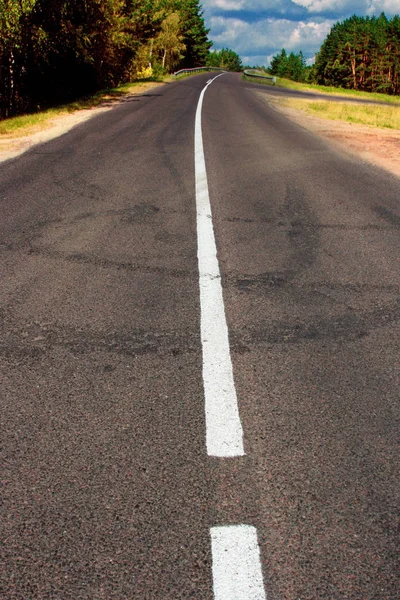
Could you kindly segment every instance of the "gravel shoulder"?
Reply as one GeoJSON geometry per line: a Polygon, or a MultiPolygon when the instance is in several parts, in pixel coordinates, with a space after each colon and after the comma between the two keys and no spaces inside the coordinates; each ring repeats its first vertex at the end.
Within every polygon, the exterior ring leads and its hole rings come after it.
{"type": "Polygon", "coordinates": [[[280,100],[260,93],[259,96],[271,106],[278,110],[303,127],[315,133],[329,141],[338,149],[357,156],[365,161],[382,168],[400,178],[400,131],[365,126],[320,118],[308,115],[302,110],[285,106],[280,100]]]}

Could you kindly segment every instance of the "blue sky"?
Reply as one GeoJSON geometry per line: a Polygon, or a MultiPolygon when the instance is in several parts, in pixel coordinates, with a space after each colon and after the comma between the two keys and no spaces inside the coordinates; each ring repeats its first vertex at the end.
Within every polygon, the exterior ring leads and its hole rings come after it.
{"type": "Polygon", "coordinates": [[[225,47],[231,48],[240,55],[244,64],[257,65],[267,65],[272,57],[284,47],[287,50],[297,52],[302,50],[309,63],[313,63],[313,58],[334,23],[356,14],[360,16],[378,16],[383,11],[389,17],[400,13],[400,0],[202,0],[206,25],[211,30],[209,36],[214,43],[213,50],[225,47]]]}

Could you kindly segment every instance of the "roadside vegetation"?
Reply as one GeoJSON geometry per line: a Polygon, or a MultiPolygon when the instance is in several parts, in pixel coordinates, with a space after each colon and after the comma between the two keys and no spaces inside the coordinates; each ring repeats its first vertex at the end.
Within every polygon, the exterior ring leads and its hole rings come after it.
{"type": "Polygon", "coordinates": [[[116,102],[125,96],[133,94],[139,95],[147,91],[153,87],[169,81],[173,78],[169,75],[158,78],[158,80],[145,81],[141,80],[134,82],[123,84],[114,88],[107,89],[77,100],[70,103],[41,111],[8,118],[0,121],[0,136],[15,137],[19,137],[40,131],[48,128],[57,117],[61,117],[79,111],[98,107],[99,106],[116,102]]]}
{"type": "Polygon", "coordinates": [[[206,60],[206,66],[211,67],[215,67],[230,71],[239,72],[243,71],[243,65],[241,60],[238,54],[231,50],[227,48],[223,48],[222,50],[210,52],[206,60]]]}
{"type": "Polygon", "coordinates": [[[20,137],[41,131],[49,128],[58,117],[62,117],[72,113],[118,102],[125,96],[132,95],[139,95],[148,91],[153,87],[161,85],[168,82],[195,76],[200,73],[184,73],[177,76],[169,75],[164,75],[157,78],[153,77],[149,79],[141,79],[128,83],[122,84],[116,87],[100,91],[67,104],[36,112],[12,117],[6,119],[0,120],[0,137],[15,138],[20,137]]]}
{"type": "Polygon", "coordinates": [[[390,21],[383,12],[379,17],[360,17],[354,16],[333,26],[316,57],[315,64],[312,69],[312,78],[315,83],[346,87],[351,89],[395,95],[400,95],[400,16],[396,15],[390,21]]]}
{"type": "Polygon", "coordinates": [[[373,127],[394,129],[395,130],[400,130],[400,109],[394,106],[366,104],[361,105],[347,102],[333,102],[326,100],[314,100],[291,98],[279,99],[279,103],[290,108],[301,110],[310,115],[321,118],[332,120],[337,120],[349,123],[365,125],[373,127]]]}
{"type": "Polygon", "coordinates": [[[390,20],[383,13],[378,17],[352,17],[334,25],[316,56],[314,66],[307,65],[302,52],[289,54],[284,48],[272,58],[270,67],[265,71],[278,78],[277,85],[299,89],[312,89],[329,93],[350,93],[364,92],[371,94],[377,99],[400,96],[400,16],[396,15],[390,20]],[[296,87],[288,81],[308,84],[306,87],[296,87]]]}
{"type": "Polygon", "coordinates": [[[327,86],[309,83],[302,83],[280,77],[276,77],[276,82],[275,84],[270,80],[265,80],[258,78],[253,78],[250,76],[244,75],[244,79],[266,85],[274,85],[285,88],[290,89],[307,92],[312,92],[320,94],[333,95],[348,97],[361,98],[372,101],[382,102],[386,102],[394,104],[400,104],[400,96],[396,96],[380,93],[365,92],[341,87],[327,86]]]}
{"type": "MultiPolygon", "coordinates": [[[[49,110],[61,106],[60,111],[67,111],[101,102],[106,88],[113,96],[124,92],[119,86],[136,82],[163,82],[169,73],[182,69],[210,66],[236,71],[242,68],[239,56],[227,48],[211,53],[212,42],[208,38],[209,31],[205,25],[200,0],[68,0],[0,0],[0,121],[20,115],[44,112],[53,115],[49,110]]],[[[44,115],[34,119],[26,118],[0,128],[0,132],[19,123],[39,123],[47,119],[44,115]]]]}
{"type": "Polygon", "coordinates": [[[37,111],[73,101],[101,90],[140,79],[157,80],[176,69],[204,66],[212,44],[208,37],[199,0],[97,0],[59,0],[52,2],[45,0],[0,0],[0,119],[37,111]]]}

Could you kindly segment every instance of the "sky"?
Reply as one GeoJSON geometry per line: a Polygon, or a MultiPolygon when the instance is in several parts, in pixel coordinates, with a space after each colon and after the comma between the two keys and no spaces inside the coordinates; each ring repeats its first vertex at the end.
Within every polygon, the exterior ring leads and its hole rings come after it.
{"type": "Polygon", "coordinates": [[[206,26],[210,29],[209,37],[214,43],[213,49],[216,50],[227,47],[239,54],[244,65],[268,65],[271,58],[283,48],[289,51],[297,52],[302,51],[309,65],[313,63],[315,54],[319,49],[334,23],[341,21],[355,14],[359,16],[379,16],[383,11],[389,17],[400,13],[400,0],[202,0],[202,4],[206,26]]]}

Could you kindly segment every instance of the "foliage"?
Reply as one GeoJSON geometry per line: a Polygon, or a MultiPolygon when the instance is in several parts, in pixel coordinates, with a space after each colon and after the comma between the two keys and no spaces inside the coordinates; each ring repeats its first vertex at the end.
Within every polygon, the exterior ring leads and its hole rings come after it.
{"type": "Polygon", "coordinates": [[[154,78],[161,72],[169,71],[179,65],[189,67],[204,65],[211,46],[205,26],[201,7],[198,0],[73,0],[0,0],[0,118],[31,111],[74,99],[102,88],[114,86],[151,72],[154,78]]]}
{"type": "Polygon", "coordinates": [[[360,17],[354,16],[333,26],[316,57],[315,65],[307,67],[302,53],[288,55],[285,49],[272,58],[269,70],[272,75],[299,82],[316,83],[320,85],[340,87],[362,91],[384,93],[394,95],[400,95],[400,16],[396,15],[390,20],[383,13],[378,17],[360,17]]]}
{"type": "Polygon", "coordinates": [[[334,25],[323,44],[317,56],[314,71],[315,82],[326,85],[341,86],[351,89],[386,93],[396,95],[400,94],[400,18],[397,14],[390,21],[383,12],[379,17],[360,17],[354,16],[334,25]]]}
{"type": "Polygon", "coordinates": [[[243,70],[243,66],[240,57],[233,50],[226,48],[216,51],[210,52],[207,58],[206,62],[206,66],[211,67],[216,67],[224,69],[230,71],[238,72],[243,70]]]}
{"type": "Polygon", "coordinates": [[[285,49],[282,49],[280,53],[276,55],[272,58],[269,70],[272,75],[282,77],[300,82],[305,81],[306,77],[307,69],[304,57],[301,51],[296,55],[292,52],[288,55],[285,49]]]}
{"type": "Polygon", "coordinates": [[[186,48],[184,56],[180,64],[180,68],[190,68],[198,66],[204,66],[211,47],[212,43],[208,38],[209,30],[205,26],[202,9],[199,0],[186,0],[183,2],[176,2],[182,5],[179,11],[181,16],[183,41],[186,48]]]}
{"type": "Polygon", "coordinates": [[[161,30],[155,41],[155,45],[162,56],[162,68],[164,69],[171,70],[185,56],[181,53],[185,52],[186,46],[182,41],[180,17],[179,13],[175,12],[167,16],[161,23],[161,30]]]}

